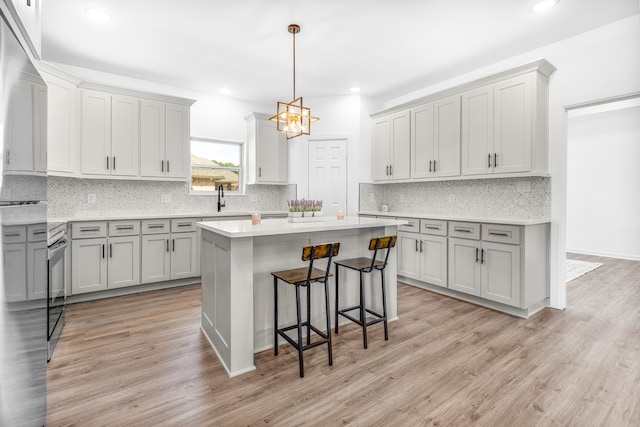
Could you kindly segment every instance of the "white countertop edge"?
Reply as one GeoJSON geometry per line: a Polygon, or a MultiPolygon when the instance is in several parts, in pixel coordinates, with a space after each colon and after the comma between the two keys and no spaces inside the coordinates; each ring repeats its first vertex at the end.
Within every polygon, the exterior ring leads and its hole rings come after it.
{"type": "Polygon", "coordinates": [[[253,213],[257,212],[263,215],[287,215],[288,211],[261,211],[256,211],[213,212],[189,213],[177,213],[155,214],[131,214],[96,216],[51,217],[47,217],[49,222],[74,222],[97,221],[137,220],[154,219],[197,218],[210,218],[219,217],[223,218],[228,217],[249,216],[253,213]]]}
{"type": "Polygon", "coordinates": [[[362,218],[355,216],[349,216],[342,220],[338,220],[332,217],[328,217],[322,221],[312,222],[304,222],[290,223],[286,218],[280,219],[263,219],[260,225],[252,225],[251,220],[221,221],[198,222],[197,226],[201,228],[230,238],[251,237],[316,232],[330,231],[391,226],[396,226],[408,223],[402,220],[388,219],[362,218]]]}
{"type": "Polygon", "coordinates": [[[456,215],[427,214],[423,214],[412,212],[392,212],[370,211],[359,211],[358,214],[363,215],[372,215],[388,217],[427,219],[433,219],[451,221],[486,223],[497,224],[520,225],[533,225],[549,223],[552,221],[547,218],[528,219],[516,218],[497,218],[454,216],[456,215]]]}

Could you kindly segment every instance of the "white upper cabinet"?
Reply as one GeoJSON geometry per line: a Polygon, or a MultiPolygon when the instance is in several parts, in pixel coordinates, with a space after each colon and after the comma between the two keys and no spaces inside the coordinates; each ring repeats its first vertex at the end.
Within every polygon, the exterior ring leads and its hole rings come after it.
{"type": "Polygon", "coordinates": [[[498,176],[548,176],[548,79],[555,69],[547,60],[542,59],[518,67],[372,114],[372,181],[465,179],[498,176]]]}
{"type": "Polygon", "coordinates": [[[462,98],[462,175],[492,174],[530,172],[545,172],[547,168],[547,160],[546,113],[544,117],[535,115],[537,104],[543,101],[546,109],[546,87],[543,94],[536,89],[536,73],[528,73],[463,93],[462,98]]]}
{"type": "Polygon", "coordinates": [[[409,111],[404,111],[388,116],[379,118],[374,120],[372,133],[373,141],[373,169],[372,173],[373,179],[377,181],[400,180],[410,178],[410,164],[411,130],[410,126],[411,120],[411,116],[409,111]]]}
{"type": "Polygon", "coordinates": [[[96,175],[138,176],[139,133],[139,101],[135,98],[86,89],[82,89],[81,112],[81,170],[83,174],[96,175]]]}
{"type": "Polygon", "coordinates": [[[454,96],[411,109],[411,178],[417,178],[460,176],[460,96],[454,96]]]}
{"type": "Polygon", "coordinates": [[[276,122],[270,121],[268,115],[256,113],[252,113],[245,117],[247,124],[247,184],[286,184],[288,177],[287,169],[288,155],[288,143],[283,134],[277,131],[276,122]]]}
{"type": "Polygon", "coordinates": [[[150,100],[141,100],[141,127],[140,131],[141,151],[141,177],[162,177],[183,179],[189,176],[189,106],[166,103],[150,100]]]}

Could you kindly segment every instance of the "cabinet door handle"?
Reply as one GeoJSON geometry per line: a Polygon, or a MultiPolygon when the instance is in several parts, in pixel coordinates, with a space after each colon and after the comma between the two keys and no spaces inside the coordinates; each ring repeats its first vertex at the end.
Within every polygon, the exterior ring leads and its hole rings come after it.
{"type": "Polygon", "coordinates": [[[418,252],[418,241],[416,238],[415,243],[415,252],[418,252]]]}
{"type": "Polygon", "coordinates": [[[489,152],[488,157],[488,168],[492,167],[491,166],[491,155],[489,152]]]}
{"type": "Polygon", "coordinates": [[[96,232],[100,231],[100,227],[81,227],[80,230],[80,232],[84,233],[85,232],[96,232]]]}
{"type": "Polygon", "coordinates": [[[116,226],[116,230],[120,231],[121,230],[133,230],[134,228],[134,226],[132,225],[128,226],[116,226]]]}
{"type": "Polygon", "coordinates": [[[454,231],[457,232],[471,233],[471,230],[470,229],[466,229],[454,227],[454,231]]]}
{"type": "Polygon", "coordinates": [[[164,160],[161,160],[161,172],[164,172],[164,160]]]}
{"type": "Polygon", "coordinates": [[[106,258],[105,257],[105,246],[103,243],[102,248],[102,259],[106,258]]]}
{"type": "Polygon", "coordinates": [[[385,175],[388,176],[389,174],[389,167],[390,166],[386,165],[386,170],[385,175]]]}
{"type": "Polygon", "coordinates": [[[475,262],[477,263],[479,260],[479,248],[476,248],[475,251],[475,262]]]}
{"type": "Polygon", "coordinates": [[[392,169],[392,165],[390,165],[389,168],[389,175],[392,175],[393,174],[392,169]]]}
{"type": "Polygon", "coordinates": [[[430,159],[429,164],[429,172],[432,172],[432,162],[430,159]]]}
{"type": "Polygon", "coordinates": [[[166,242],[166,251],[168,252],[170,251],[169,244],[169,239],[167,239],[166,242]]]}
{"type": "Polygon", "coordinates": [[[481,264],[483,264],[485,260],[484,256],[485,252],[485,251],[483,248],[481,251],[481,261],[480,259],[481,264]]]}
{"type": "Polygon", "coordinates": [[[172,251],[175,252],[175,239],[172,239],[172,251]]]}
{"type": "Polygon", "coordinates": [[[435,159],[433,162],[433,172],[436,172],[436,165],[437,163],[435,159]]]}
{"type": "Polygon", "coordinates": [[[167,173],[171,172],[170,171],[170,162],[171,161],[167,160],[167,173]]]}
{"type": "Polygon", "coordinates": [[[190,222],[186,223],[181,223],[177,224],[177,227],[191,227],[192,225],[192,223],[190,222]]]}
{"type": "Polygon", "coordinates": [[[112,161],[112,169],[115,170],[116,168],[116,158],[117,157],[113,156],[112,161]]]}
{"type": "Polygon", "coordinates": [[[424,252],[423,251],[423,242],[421,239],[420,244],[420,253],[424,252]]]}
{"type": "Polygon", "coordinates": [[[109,160],[109,156],[106,156],[106,169],[109,170],[109,164],[110,164],[109,160]]]}
{"type": "Polygon", "coordinates": [[[258,170],[258,177],[261,177],[261,167],[259,167],[258,170]]]}
{"type": "Polygon", "coordinates": [[[113,251],[112,250],[112,244],[109,244],[109,258],[112,258],[113,251]]]}
{"type": "Polygon", "coordinates": [[[497,153],[494,153],[494,168],[497,168],[498,167],[497,158],[498,157],[497,153]]]}
{"type": "Polygon", "coordinates": [[[10,163],[10,156],[11,158],[10,153],[11,155],[10,150],[7,150],[6,157],[7,161],[6,159],[6,164],[9,165],[10,163]]]}

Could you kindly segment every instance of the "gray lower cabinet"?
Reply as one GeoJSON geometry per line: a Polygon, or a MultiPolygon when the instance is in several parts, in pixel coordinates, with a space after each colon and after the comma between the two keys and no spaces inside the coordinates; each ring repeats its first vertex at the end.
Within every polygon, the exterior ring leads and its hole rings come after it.
{"type": "Polygon", "coordinates": [[[398,275],[443,287],[447,287],[447,250],[446,221],[426,220],[420,220],[408,218],[399,218],[409,221],[408,224],[399,227],[398,238],[398,275]]]}
{"type": "Polygon", "coordinates": [[[198,220],[189,218],[190,219],[156,220],[142,220],[142,259],[141,263],[142,275],[142,283],[150,283],[194,277],[198,275],[197,266],[197,234],[195,224],[198,220]]]}
{"type": "Polygon", "coordinates": [[[106,222],[81,222],[72,224],[72,276],[71,289],[73,295],[136,285],[140,285],[140,221],[116,221],[110,223],[108,228],[106,222]]]}

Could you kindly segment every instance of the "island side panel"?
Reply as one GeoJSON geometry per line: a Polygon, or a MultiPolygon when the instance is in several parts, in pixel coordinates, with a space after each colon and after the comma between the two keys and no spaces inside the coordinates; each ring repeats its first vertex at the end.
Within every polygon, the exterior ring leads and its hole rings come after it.
{"type": "Polygon", "coordinates": [[[253,361],[253,306],[246,301],[253,301],[252,267],[253,263],[253,238],[249,237],[235,239],[231,239],[206,230],[202,230],[202,328],[209,341],[230,376],[238,375],[255,369],[253,361]]]}

